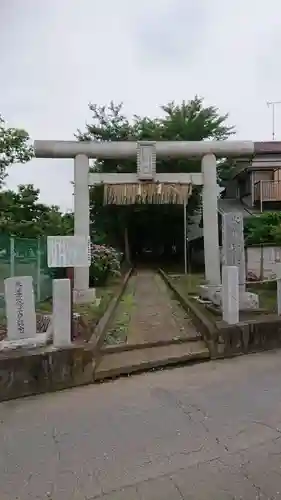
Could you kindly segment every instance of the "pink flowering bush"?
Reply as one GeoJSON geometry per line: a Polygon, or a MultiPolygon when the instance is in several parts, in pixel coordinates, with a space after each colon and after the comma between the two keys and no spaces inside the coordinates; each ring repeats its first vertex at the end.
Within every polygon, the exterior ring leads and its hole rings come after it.
{"type": "Polygon", "coordinates": [[[99,286],[105,284],[108,278],[120,275],[120,267],[122,254],[112,247],[104,245],[91,244],[91,255],[90,278],[90,286],[99,286]]]}

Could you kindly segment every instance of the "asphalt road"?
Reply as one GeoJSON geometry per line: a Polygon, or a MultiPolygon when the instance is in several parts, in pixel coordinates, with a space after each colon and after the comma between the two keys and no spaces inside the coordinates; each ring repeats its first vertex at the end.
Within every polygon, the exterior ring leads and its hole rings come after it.
{"type": "Polygon", "coordinates": [[[0,404],[0,500],[82,500],[96,498],[107,500],[169,500],[192,499],[196,500],[253,499],[281,499],[281,351],[278,351],[139,375],[115,381],[57,393],[18,400],[0,404]]]}

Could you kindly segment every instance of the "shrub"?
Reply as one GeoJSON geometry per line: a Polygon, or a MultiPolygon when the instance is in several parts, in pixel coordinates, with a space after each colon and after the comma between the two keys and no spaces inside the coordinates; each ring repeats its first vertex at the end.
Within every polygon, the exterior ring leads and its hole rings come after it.
{"type": "Polygon", "coordinates": [[[121,254],[117,250],[112,247],[103,245],[91,244],[91,255],[90,278],[90,286],[100,286],[105,284],[108,278],[120,275],[120,270],[121,254]]]}
{"type": "Polygon", "coordinates": [[[281,241],[281,232],[280,228],[281,220],[281,212],[265,212],[258,216],[253,216],[246,220],[245,227],[245,233],[247,244],[257,245],[262,244],[280,245],[281,241]]]}

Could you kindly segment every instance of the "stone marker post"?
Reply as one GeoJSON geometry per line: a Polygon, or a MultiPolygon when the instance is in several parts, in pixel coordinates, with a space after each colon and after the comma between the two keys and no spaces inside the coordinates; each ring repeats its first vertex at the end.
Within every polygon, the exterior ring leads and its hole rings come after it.
{"type": "Polygon", "coordinates": [[[236,212],[223,214],[222,246],[222,257],[223,265],[230,266],[237,266],[239,275],[239,309],[255,309],[259,307],[259,298],[257,294],[246,291],[246,273],[245,254],[244,243],[243,220],[242,213],[236,212]]]}
{"type": "Polygon", "coordinates": [[[245,292],[246,273],[245,270],[245,257],[243,223],[243,217],[241,213],[237,212],[232,212],[223,214],[222,237],[222,249],[223,265],[228,266],[238,266],[239,284],[239,288],[240,294],[245,292]]]}
{"type": "Polygon", "coordinates": [[[53,282],[53,342],[54,346],[59,347],[66,346],[71,344],[71,324],[72,320],[71,311],[71,287],[69,279],[54,279],[53,282]]]}
{"type": "Polygon", "coordinates": [[[7,335],[9,340],[16,340],[36,337],[36,319],[34,295],[33,284],[33,280],[31,276],[25,276],[23,277],[11,277],[4,280],[5,295],[7,326],[7,335]]]}
{"type": "Polygon", "coordinates": [[[239,322],[239,283],[238,279],[239,275],[238,268],[237,266],[222,266],[222,304],[223,320],[230,324],[235,324],[239,322]]]}
{"type": "MultiPolygon", "coordinates": [[[[89,266],[91,259],[91,249],[89,237],[77,236],[48,236],[47,241],[47,247],[48,267],[64,267],[69,269],[89,266]]],[[[73,292],[72,281],[73,277],[71,272],[70,279],[57,280],[53,280],[53,315],[54,337],[54,345],[58,346],[71,344],[73,329],[73,292]]]]}

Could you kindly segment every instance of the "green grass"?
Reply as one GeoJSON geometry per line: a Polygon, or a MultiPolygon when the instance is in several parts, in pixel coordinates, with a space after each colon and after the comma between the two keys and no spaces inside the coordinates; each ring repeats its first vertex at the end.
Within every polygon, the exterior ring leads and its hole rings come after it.
{"type": "MultiPolygon", "coordinates": [[[[96,297],[101,299],[99,305],[95,302],[82,304],[74,304],[74,312],[81,314],[84,320],[91,322],[99,319],[103,315],[107,308],[111,300],[115,294],[117,290],[119,282],[115,281],[116,282],[111,283],[104,287],[96,287],[96,297]]],[[[50,299],[41,302],[36,305],[36,312],[41,313],[52,313],[52,299],[50,299]]]]}
{"type": "Polygon", "coordinates": [[[110,326],[107,332],[105,339],[105,344],[110,345],[118,344],[126,342],[128,334],[131,317],[132,312],[136,306],[134,294],[134,282],[132,278],[126,290],[119,303],[110,326]]]}
{"type": "MultiPolygon", "coordinates": [[[[100,300],[99,304],[96,302],[80,304],[74,304],[74,312],[80,314],[83,323],[85,328],[83,331],[82,336],[84,340],[89,340],[91,333],[94,333],[94,328],[103,315],[106,311],[109,305],[111,300],[116,294],[119,288],[120,284],[120,278],[116,278],[108,282],[107,286],[101,287],[96,287],[96,297],[100,300]]],[[[36,305],[36,312],[44,314],[52,312],[52,299],[50,299],[41,302],[36,305]]]]}
{"type": "Polygon", "coordinates": [[[183,275],[185,274],[178,275],[170,274],[169,276],[182,292],[182,293],[190,295],[190,294],[194,295],[198,295],[198,286],[204,283],[204,276],[205,275],[197,273],[199,274],[189,274],[183,275]]]}
{"type": "Polygon", "coordinates": [[[261,308],[273,313],[277,312],[277,298],[276,283],[272,282],[270,283],[252,284],[247,286],[247,291],[258,294],[259,296],[259,304],[261,308]]]}
{"type": "MultiPolygon", "coordinates": [[[[269,312],[275,313],[277,312],[276,283],[267,283],[257,284],[253,283],[247,286],[247,291],[258,294],[260,303],[260,308],[264,309],[269,312]]],[[[183,294],[194,295],[198,295],[198,286],[204,283],[204,274],[193,274],[191,275],[170,275],[170,277],[175,284],[183,294]]]]}

